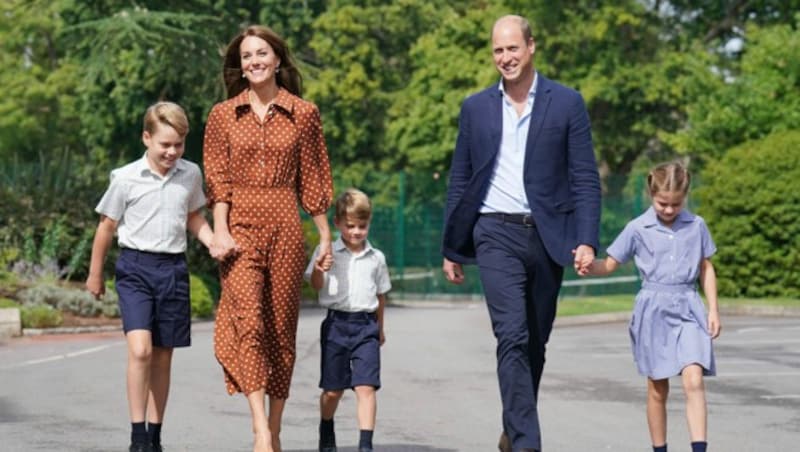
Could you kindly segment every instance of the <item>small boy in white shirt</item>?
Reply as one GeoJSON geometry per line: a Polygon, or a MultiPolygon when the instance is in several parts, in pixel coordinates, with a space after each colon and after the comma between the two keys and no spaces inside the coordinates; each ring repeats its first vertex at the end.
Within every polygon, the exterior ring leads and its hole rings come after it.
{"type": "Polygon", "coordinates": [[[367,239],[372,211],[369,198],[361,191],[351,188],[338,197],[335,204],[334,223],[341,235],[332,245],[332,255],[317,264],[319,248],[315,250],[304,276],[319,293],[319,303],[329,309],[321,328],[321,378],[319,452],[336,452],[333,417],[345,389],[351,388],[356,392],[358,420],[360,432],[359,452],[371,452],[376,413],[376,392],[380,387],[380,346],[384,343],[383,316],[386,294],[392,288],[384,254],[371,246],[367,239]]]}

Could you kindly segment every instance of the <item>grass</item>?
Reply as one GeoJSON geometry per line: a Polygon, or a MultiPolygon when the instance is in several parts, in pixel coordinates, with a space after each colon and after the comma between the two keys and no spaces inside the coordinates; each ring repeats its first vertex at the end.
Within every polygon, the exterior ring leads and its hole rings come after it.
{"type": "MultiPolygon", "coordinates": [[[[633,309],[635,295],[629,294],[615,295],[584,297],[566,297],[559,300],[558,316],[568,316],[603,313],[620,312],[627,312],[633,309]]],[[[786,298],[762,298],[758,299],[748,298],[720,298],[719,302],[720,308],[731,307],[759,306],[784,307],[800,309],[800,299],[786,298]]]]}
{"type": "Polygon", "coordinates": [[[571,297],[563,298],[559,300],[557,315],[562,316],[568,316],[616,312],[624,312],[632,310],[634,302],[634,295],[616,295],[585,297],[571,297]]]}

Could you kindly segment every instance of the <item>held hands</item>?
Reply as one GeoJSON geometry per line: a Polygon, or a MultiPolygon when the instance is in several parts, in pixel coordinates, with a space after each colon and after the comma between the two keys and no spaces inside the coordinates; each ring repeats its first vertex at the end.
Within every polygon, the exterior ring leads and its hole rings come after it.
{"type": "Polygon", "coordinates": [[[218,261],[222,261],[232,255],[234,255],[239,252],[239,248],[228,231],[216,230],[211,241],[209,248],[209,253],[211,257],[218,261]]]}
{"type": "Polygon", "coordinates": [[[594,250],[591,246],[585,245],[580,245],[571,251],[574,256],[574,268],[576,273],[580,276],[586,276],[591,274],[592,264],[595,258],[594,250]]]}
{"type": "Polygon", "coordinates": [[[315,262],[315,268],[321,272],[325,272],[329,271],[332,267],[333,263],[333,258],[330,252],[326,254],[320,254],[315,262]]]}
{"type": "Polygon", "coordinates": [[[320,238],[318,258],[315,262],[315,267],[319,270],[323,272],[328,272],[331,268],[333,263],[332,248],[330,238],[320,238]]]}

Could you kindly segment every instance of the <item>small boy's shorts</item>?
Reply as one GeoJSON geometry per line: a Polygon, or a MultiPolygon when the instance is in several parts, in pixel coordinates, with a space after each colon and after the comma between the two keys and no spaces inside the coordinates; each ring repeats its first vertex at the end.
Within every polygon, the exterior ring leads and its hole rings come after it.
{"type": "Polygon", "coordinates": [[[152,331],[152,345],[162,347],[185,347],[190,345],[191,315],[189,272],[184,254],[152,253],[123,248],[116,263],[116,285],[124,332],[140,329],[152,331]]]}
{"type": "Polygon", "coordinates": [[[358,386],[372,386],[376,389],[380,388],[380,334],[376,314],[371,312],[344,312],[330,309],[321,326],[321,376],[319,386],[325,390],[341,390],[358,386]]]}

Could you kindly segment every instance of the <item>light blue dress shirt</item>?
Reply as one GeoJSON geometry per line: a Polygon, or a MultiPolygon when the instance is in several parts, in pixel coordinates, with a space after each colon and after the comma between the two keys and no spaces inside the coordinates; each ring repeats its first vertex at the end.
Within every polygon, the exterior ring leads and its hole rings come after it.
{"type": "Polygon", "coordinates": [[[505,92],[502,79],[498,88],[502,94],[502,136],[493,174],[490,180],[490,185],[480,210],[481,213],[497,212],[508,213],[530,213],[530,208],[525,191],[523,171],[525,162],[526,146],[538,79],[538,75],[534,72],[534,79],[528,94],[528,100],[523,113],[519,116],[505,92]]]}

